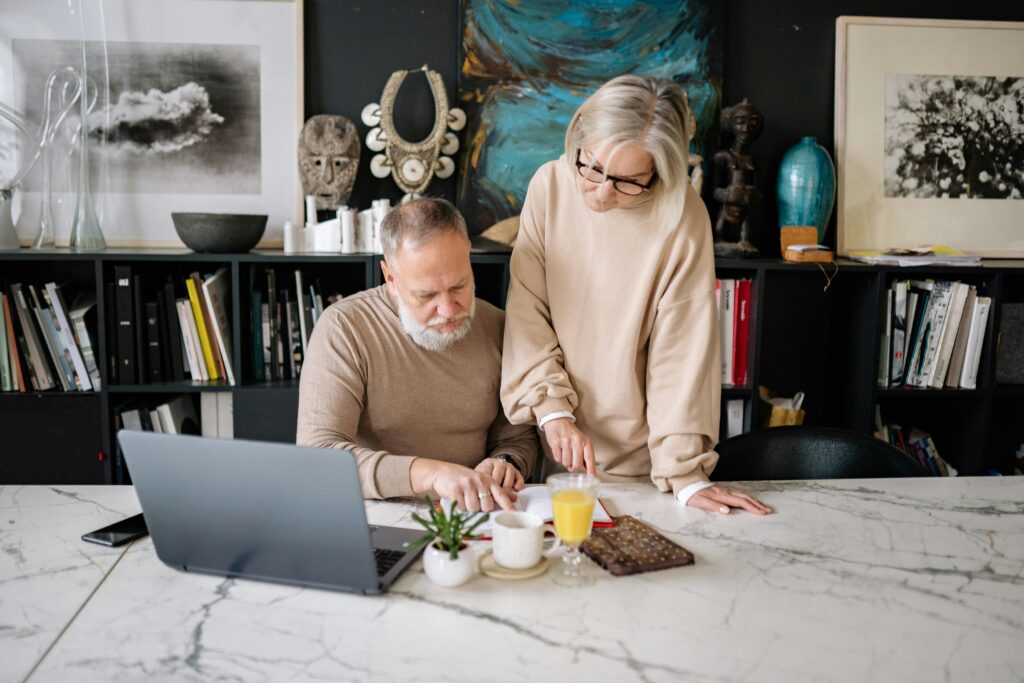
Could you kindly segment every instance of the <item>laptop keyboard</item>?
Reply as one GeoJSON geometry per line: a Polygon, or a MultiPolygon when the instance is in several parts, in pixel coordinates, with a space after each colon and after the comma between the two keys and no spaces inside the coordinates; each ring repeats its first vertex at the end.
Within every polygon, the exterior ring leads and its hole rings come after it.
{"type": "Polygon", "coordinates": [[[383,576],[400,560],[406,555],[406,552],[379,548],[374,548],[374,552],[378,576],[383,576]]]}

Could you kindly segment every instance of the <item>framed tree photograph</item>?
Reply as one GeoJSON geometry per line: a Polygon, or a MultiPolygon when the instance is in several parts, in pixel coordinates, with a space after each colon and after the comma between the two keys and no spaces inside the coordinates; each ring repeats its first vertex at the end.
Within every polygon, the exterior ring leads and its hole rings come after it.
{"type": "MultiPolygon", "coordinates": [[[[101,227],[109,247],[181,247],[171,220],[171,212],[208,212],[266,214],[269,218],[261,246],[280,246],[283,222],[301,220],[301,195],[296,158],[297,140],[303,121],[302,0],[47,0],[35,3],[0,0],[0,101],[16,110],[34,129],[53,116],[73,88],[54,89],[48,77],[56,67],[69,66],[79,75],[86,73],[89,178],[101,227]]],[[[78,185],[79,132],[84,117],[77,104],[52,132],[46,164],[37,163],[19,186],[17,229],[22,245],[30,243],[39,226],[45,196],[52,194],[51,209],[57,245],[67,244],[78,185]]],[[[6,177],[31,154],[31,144],[13,143],[13,128],[0,129],[0,177],[6,177]]]]}
{"type": "Polygon", "coordinates": [[[835,124],[838,189],[838,254],[847,254],[941,243],[981,257],[1024,257],[1024,23],[857,17],[837,18],[835,124]]]}

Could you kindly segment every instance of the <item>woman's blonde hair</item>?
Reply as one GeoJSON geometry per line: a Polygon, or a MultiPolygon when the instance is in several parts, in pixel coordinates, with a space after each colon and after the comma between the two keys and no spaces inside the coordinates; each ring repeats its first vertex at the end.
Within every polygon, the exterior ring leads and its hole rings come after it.
{"type": "Polygon", "coordinates": [[[565,138],[565,158],[576,175],[575,161],[580,148],[593,150],[596,146],[610,144],[610,156],[614,156],[622,147],[636,145],[647,151],[653,159],[658,179],[649,193],[654,205],[654,218],[659,225],[675,229],[682,214],[689,182],[688,169],[688,149],[692,131],[688,130],[689,110],[687,94],[676,82],[647,76],[623,75],[606,82],[580,106],[570,121],[565,138]]]}

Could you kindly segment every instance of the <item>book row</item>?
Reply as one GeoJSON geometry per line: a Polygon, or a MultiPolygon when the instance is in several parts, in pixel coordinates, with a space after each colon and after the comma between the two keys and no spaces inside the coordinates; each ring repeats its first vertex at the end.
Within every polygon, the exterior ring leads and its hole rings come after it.
{"type": "Polygon", "coordinates": [[[179,283],[171,276],[156,290],[146,288],[140,274],[132,272],[131,265],[114,267],[114,282],[107,285],[107,300],[113,303],[107,314],[108,349],[113,384],[127,385],[190,380],[197,381],[225,381],[230,385],[236,385],[229,312],[230,292],[229,271],[224,267],[204,277],[195,271],[179,283]]]}
{"type": "Polygon", "coordinates": [[[137,399],[119,404],[114,411],[114,430],[130,429],[173,434],[188,434],[219,438],[233,438],[233,396],[228,392],[206,392],[199,395],[200,410],[197,416],[194,399],[188,395],[182,395],[166,401],[149,401],[137,399]]]}
{"type": "Polygon", "coordinates": [[[342,296],[336,292],[325,296],[318,278],[310,278],[300,270],[294,271],[294,282],[279,282],[275,268],[265,268],[265,288],[254,289],[251,298],[251,316],[252,349],[252,375],[258,381],[298,379],[314,327],[323,313],[325,306],[340,300],[342,296]]]}
{"type": "Polygon", "coordinates": [[[717,279],[716,284],[716,299],[720,329],[722,368],[722,384],[729,386],[745,386],[749,383],[748,368],[748,350],[750,330],[751,302],[751,279],[717,279]]]}
{"type": "Polygon", "coordinates": [[[977,375],[992,304],[992,298],[978,295],[975,286],[958,281],[900,280],[892,283],[886,294],[885,319],[879,347],[878,387],[956,388],[977,389],[977,375]]]}
{"type": "Polygon", "coordinates": [[[16,392],[58,390],[73,392],[98,390],[102,382],[94,353],[96,297],[88,292],[77,293],[68,305],[64,286],[50,282],[41,287],[14,282],[0,296],[0,390],[16,392]]]}
{"type": "Polygon", "coordinates": [[[895,446],[916,460],[930,473],[934,476],[957,476],[958,471],[940,455],[931,435],[917,428],[904,428],[897,424],[883,424],[881,414],[880,407],[876,406],[874,436],[895,446]]]}

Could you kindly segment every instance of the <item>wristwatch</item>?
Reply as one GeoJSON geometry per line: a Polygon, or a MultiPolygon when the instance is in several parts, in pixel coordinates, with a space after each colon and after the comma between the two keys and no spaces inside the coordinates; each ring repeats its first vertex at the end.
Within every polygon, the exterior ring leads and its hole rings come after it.
{"type": "Polygon", "coordinates": [[[520,466],[516,460],[513,457],[506,453],[502,453],[491,457],[506,462],[510,464],[521,474],[523,474],[520,466]]]}

